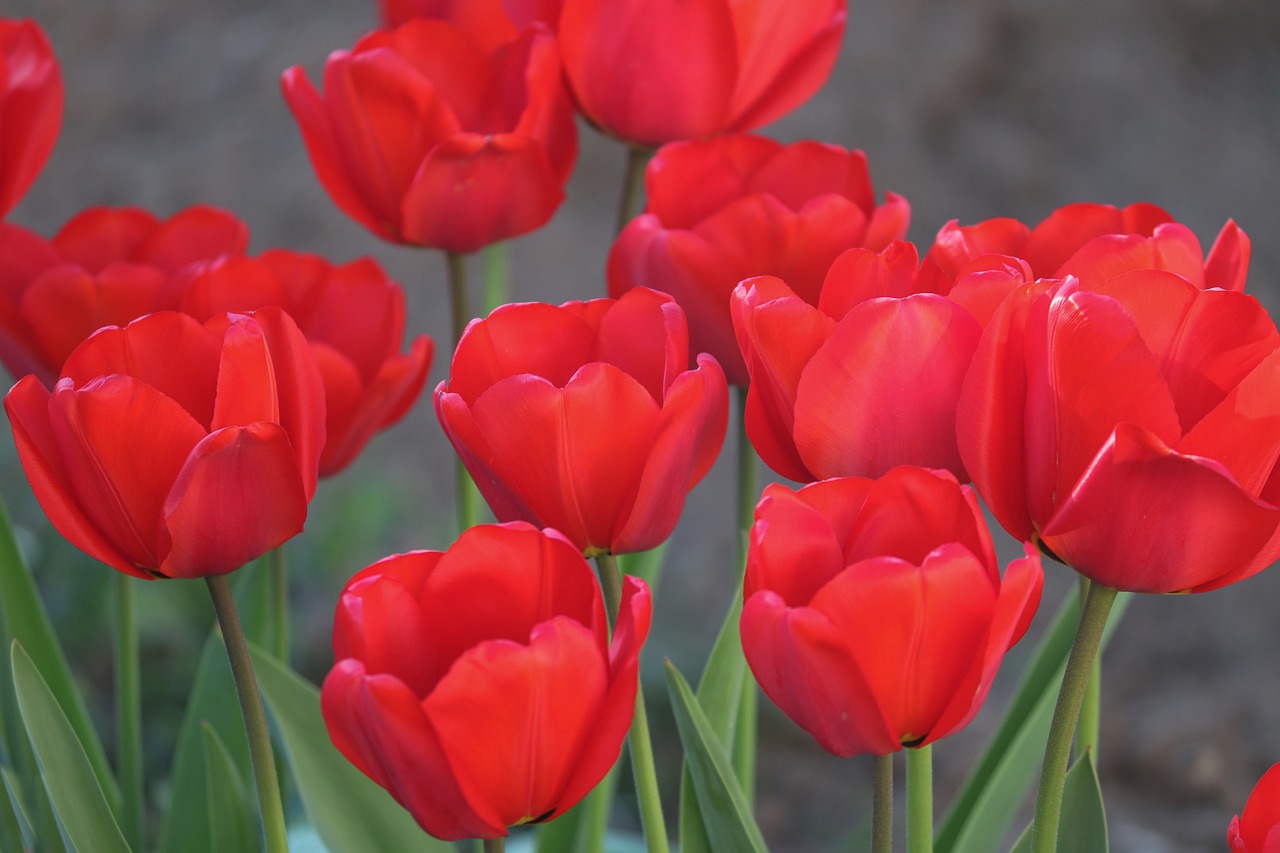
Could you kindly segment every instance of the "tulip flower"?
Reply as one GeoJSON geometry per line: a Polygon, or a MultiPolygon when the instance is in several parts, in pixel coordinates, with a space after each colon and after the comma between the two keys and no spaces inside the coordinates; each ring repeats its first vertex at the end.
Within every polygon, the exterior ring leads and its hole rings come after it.
{"type": "Polygon", "coordinates": [[[290,318],[277,308],[266,308],[249,315],[221,315],[202,325],[186,314],[158,311],[124,326],[101,329],[70,355],[51,394],[34,375],[19,381],[4,399],[20,459],[38,501],[58,531],[80,549],[122,572],[142,578],[203,576],[229,573],[301,531],[316,484],[318,459],[324,442],[324,398],[319,375],[306,341],[290,318]]]}
{"type": "Polygon", "coordinates": [[[109,325],[122,325],[153,311],[177,309],[189,274],[195,264],[244,253],[249,238],[247,226],[228,212],[210,206],[194,206],[163,220],[140,208],[91,207],[69,220],[50,242],[16,225],[0,224],[0,359],[15,378],[32,372],[51,387],[70,353],[96,330],[109,325]]]}
{"type": "Polygon", "coordinates": [[[560,0],[379,0],[380,14],[385,29],[393,30],[414,19],[429,19],[445,21],[460,27],[476,40],[486,51],[515,38],[520,29],[537,20],[550,28],[554,27],[559,14],[560,0]]]}
{"type": "Polygon", "coordinates": [[[398,352],[405,328],[404,291],[370,258],[336,266],[316,255],[273,249],[254,259],[239,257],[214,262],[195,272],[183,296],[182,309],[201,320],[230,311],[247,311],[270,305],[281,307],[291,315],[310,344],[325,387],[326,409],[326,444],[320,459],[320,476],[333,475],[352,462],[374,433],[393,425],[406,414],[422,390],[433,353],[432,339],[423,334],[414,340],[407,354],[398,352]]]}
{"type": "Polygon", "coordinates": [[[354,575],[341,594],[334,626],[335,665],[323,683],[321,709],[334,744],[354,765],[393,795],[429,834],[446,840],[505,837],[509,826],[555,819],[579,801],[614,766],[632,719],[638,683],[638,654],[650,628],[650,594],[643,581],[628,577],[612,641],[595,575],[576,547],[556,532],[517,523],[471,527],[445,552],[415,552],[389,557],[354,575]]]}
{"type": "Polygon", "coordinates": [[[563,0],[557,31],[567,76],[580,111],[605,132],[633,144],[654,147],[669,142],[751,130],[782,117],[811,97],[830,75],[842,40],[846,15],[846,0],[774,0],[749,4],[718,0],[563,0]]]}
{"type": "Polygon", "coordinates": [[[1275,463],[1280,453],[1280,334],[1264,308],[1253,298],[1235,290],[1205,289],[1170,271],[1152,269],[1129,272],[1091,290],[1075,279],[1031,284],[1015,290],[984,332],[960,396],[957,421],[960,454],[975,485],[1000,523],[1016,538],[1033,539],[1082,574],[1111,589],[1158,593],[1206,591],[1248,577],[1280,557],[1280,495],[1275,463]]]}
{"type": "Polygon", "coordinates": [[[959,730],[971,720],[983,702],[1005,652],[1023,636],[1038,606],[1043,580],[1038,554],[1030,547],[1000,575],[994,549],[974,492],[944,472],[901,466],[877,480],[846,478],[817,482],[795,492],[776,484],[766,487],[751,530],[740,629],[746,660],[766,695],[828,751],[836,755],[889,754],[905,747],[922,747],[959,730]]]}
{"type": "Polygon", "coordinates": [[[1078,203],[1061,207],[1032,230],[1014,219],[999,218],[964,227],[953,221],[942,227],[926,258],[926,265],[935,264],[953,278],[960,268],[982,254],[1012,255],[1026,259],[1035,278],[1076,277],[1089,288],[1134,269],[1162,269],[1179,274],[1197,287],[1243,290],[1252,248],[1247,235],[1231,220],[1225,224],[1206,258],[1195,235],[1158,206],[1139,203],[1120,209],[1104,204],[1078,203]]]}
{"type": "Polygon", "coordinates": [[[0,19],[0,219],[4,218],[23,196],[36,178],[53,149],[60,127],[64,96],[61,72],[47,36],[36,22],[29,20],[0,19]]]}
{"type": "Polygon", "coordinates": [[[576,156],[576,131],[571,107],[562,86],[559,58],[552,37],[541,27],[528,28],[511,41],[487,49],[477,37],[445,21],[419,19],[392,31],[370,33],[349,51],[332,52],[325,66],[323,95],[314,88],[300,67],[289,68],[282,77],[283,92],[298,123],[318,177],[336,204],[352,218],[385,240],[465,253],[536,228],[548,221],[564,197],[563,189],[576,156]]]}
{"type": "Polygon", "coordinates": [[[1242,815],[1232,817],[1227,833],[1227,838],[1231,853],[1280,853],[1280,763],[1272,766],[1261,778],[1248,798],[1242,815]]]}
{"type": "Polygon", "coordinates": [[[727,384],[717,363],[704,354],[690,370],[684,314],[669,296],[641,288],[616,300],[604,299],[553,306],[536,303],[506,305],[468,326],[453,357],[449,380],[435,389],[435,408],[443,428],[499,521],[524,520],[559,530],[587,554],[636,552],[656,547],[672,533],[687,493],[708,472],[720,450],[727,426],[727,384]]]}
{"type": "Polygon", "coordinates": [[[782,278],[805,300],[815,305],[824,277],[835,258],[847,248],[863,246],[877,252],[905,234],[911,214],[906,200],[892,193],[878,206],[864,153],[810,141],[786,145],[760,137],[739,135],[699,142],[677,143],[663,147],[651,161],[645,175],[648,203],[646,211],[627,224],[609,253],[608,272],[610,294],[616,297],[633,287],[643,286],[671,293],[689,317],[692,352],[710,352],[724,368],[731,384],[746,386],[748,373],[736,344],[728,300],[737,282],[752,276],[771,275],[782,278]]]}

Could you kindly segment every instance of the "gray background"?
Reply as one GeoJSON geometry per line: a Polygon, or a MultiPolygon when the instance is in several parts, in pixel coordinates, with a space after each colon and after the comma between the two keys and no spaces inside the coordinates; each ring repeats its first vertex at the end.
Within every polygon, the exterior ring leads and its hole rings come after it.
{"type": "MultiPolygon", "coordinates": [[[[1010,215],[1034,222],[1068,201],[1157,202],[1195,230],[1207,248],[1224,220],[1233,216],[1255,241],[1249,289],[1276,310],[1280,222],[1280,4],[1258,0],[1133,0],[1126,2],[854,0],[842,59],[826,88],[804,108],[766,131],[785,140],[816,138],[867,151],[877,187],[903,193],[914,206],[911,238],[926,243],[944,222],[1010,215]]],[[[410,330],[431,332],[439,344],[428,392],[446,373],[448,327],[441,257],[384,244],[340,214],[315,180],[277,84],[284,67],[303,63],[315,79],[328,51],[349,46],[374,21],[373,5],[349,0],[110,0],[3,0],[3,15],[40,19],[62,59],[68,93],[62,135],[46,170],[10,219],[49,235],[80,208],[97,204],[140,205],[164,215],[199,201],[228,207],[251,225],[254,252],[277,246],[324,253],[336,262],[373,253],[410,293],[410,330]]],[[[1262,772],[1280,757],[1280,574],[1273,572],[1203,596],[1147,598],[1134,602],[1107,655],[1101,772],[1116,850],[1149,852],[1223,850],[1226,824],[1262,772]]],[[[290,546],[297,615],[295,662],[316,679],[324,673],[332,605],[344,578],[381,555],[414,547],[444,548],[449,542],[452,459],[425,398],[403,424],[377,441],[349,471],[322,486],[307,533],[290,546]]],[[[659,661],[669,655],[692,677],[697,672],[732,584],[732,456],[730,452],[691,497],[662,584],[646,668],[660,698],[659,661]]],[[[863,818],[870,761],[830,759],[766,703],[758,814],[772,846],[779,850],[838,849],[863,818]]],[[[513,244],[514,298],[554,301],[600,296],[622,152],[586,129],[567,203],[549,227],[513,244]]],[[[110,667],[95,627],[105,618],[99,569],[89,567],[47,530],[6,441],[1,449],[4,497],[13,507],[59,625],[88,624],[92,629],[67,638],[105,720],[110,667]]],[[[162,773],[199,633],[189,623],[210,619],[197,589],[154,583],[144,594],[147,712],[153,719],[148,755],[162,773]]],[[[988,707],[970,730],[936,746],[940,809],[995,715],[988,707]]],[[[1068,570],[1051,565],[1046,612],[1070,583],[1068,570]]]]}

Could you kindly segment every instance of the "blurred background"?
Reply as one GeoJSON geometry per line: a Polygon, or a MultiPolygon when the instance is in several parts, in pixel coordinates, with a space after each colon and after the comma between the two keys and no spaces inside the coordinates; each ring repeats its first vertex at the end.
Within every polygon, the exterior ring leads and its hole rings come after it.
{"type": "MultiPolygon", "coordinates": [[[[877,189],[901,192],[914,206],[910,238],[927,245],[941,224],[1009,215],[1034,223],[1069,201],[1156,202],[1193,229],[1207,249],[1225,219],[1234,218],[1254,239],[1249,289],[1275,313],[1280,302],[1280,4],[1270,0],[1078,0],[983,0],[942,4],[920,0],[852,0],[843,55],[829,83],[810,103],[764,132],[787,141],[809,137],[867,151],[877,189]]],[[[372,254],[404,284],[410,298],[410,333],[428,331],[438,343],[427,394],[447,373],[448,325],[442,255],[383,244],[339,212],[316,181],[277,82],[284,68],[301,63],[315,80],[329,51],[348,47],[376,21],[374,3],[349,0],[106,0],[2,0],[0,14],[36,18],[47,30],[63,66],[67,103],[59,142],[43,174],[9,219],[49,236],[77,211],[92,205],[139,205],[164,217],[195,202],[225,206],[251,225],[253,253],[277,246],[320,253],[337,262],[372,254]]],[[[1101,774],[1115,850],[1153,853],[1223,850],[1226,825],[1261,775],[1280,755],[1280,574],[1277,570],[1205,595],[1134,600],[1105,657],[1101,774]]],[[[306,533],[290,544],[295,666],[318,682],[331,662],[329,634],[336,596],[347,576],[384,555],[413,548],[446,548],[451,540],[452,457],[425,395],[408,419],[376,440],[353,466],[320,486],[306,533]]],[[[661,661],[668,656],[695,680],[734,584],[732,445],[719,465],[691,495],[662,578],[645,670],[653,702],[662,703],[661,661]]],[[[758,817],[773,850],[846,850],[870,812],[869,759],[836,760],[823,752],[764,700],[758,817]]],[[[512,299],[556,302],[604,295],[603,270],[624,157],[621,147],[583,128],[580,159],[563,208],[548,227],[511,244],[512,299]]],[[[36,506],[8,438],[0,443],[0,484],[59,630],[106,736],[111,714],[106,572],[59,539],[36,506]]],[[[213,619],[202,584],[140,584],[147,748],[153,780],[164,775],[200,644],[213,619]]],[[[936,748],[939,812],[996,718],[1020,658],[1015,651],[983,712],[970,728],[936,748]]],[[[1048,565],[1045,618],[1073,580],[1066,569],[1048,565]]],[[[658,759],[673,773],[675,749],[658,759]]],[[[671,725],[660,706],[657,726],[671,725]]]]}

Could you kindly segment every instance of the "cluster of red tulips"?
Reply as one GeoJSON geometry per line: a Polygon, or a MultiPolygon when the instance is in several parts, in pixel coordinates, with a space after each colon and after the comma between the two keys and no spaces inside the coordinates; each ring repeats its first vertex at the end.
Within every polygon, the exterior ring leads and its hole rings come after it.
{"type": "MultiPolygon", "coordinates": [[[[540,823],[540,850],[603,849],[614,767],[627,739],[648,850],[763,850],[751,812],[756,687],[831,754],[877,756],[872,848],[892,850],[892,755],[907,751],[910,851],[963,851],[965,812],[934,832],[929,749],[977,715],[1006,652],[1028,632],[1040,606],[1045,556],[1080,574],[1079,603],[1046,687],[1059,696],[1046,739],[1035,820],[1017,848],[1043,853],[1095,825],[1096,772],[1097,648],[1118,593],[1201,593],[1255,575],[1280,555],[1280,330],[1245,286],[1251,242],[1229,221],[1209,248],[1158,206],[1068,203],[1034,226],[1006,218],[943,226],[928,248],[905,241],[911,207],[897,194],[876,195],[864,153],[810,140],[787,145],[749,132],[801,105],[826,81],[844,33],[845,0],[383,0],[383,27],[329,56],[319,87],[295,66],[281,82],[317,176],[337,206],[380,239],[446,252],[455,329],[448,378],[433,391],[434,412],[457,455],[459,537],[449,549],[392,555],[352,575],[336,603],[333,664],[315,706],[336,749],[439,840],[480,839],[493,852],[515,826],[540,823]],[[677,525],[686,496],[718,459],[731,418],[732,386],[744,435],[739,491],[743,578],[696,697],[674,667],[668,673],[687,769],[677,830],[668,832],[637,672],[653,609],[649,585],[617,558],[660,549],[677,525]],[[544,226],[561,204],[577,152],[577,115],[628,148],[619,231],[593,298],[563,304],[513,303],[471,319],[462,256],[544,226]],[[980,501],[1024,549],[1002,572],[980,501]],[[797,487],[755,485],[754,456],[797,487]],[[477,524],[476,492],[498,523],[477,524]]],[[[84,209],[48,238],[6,220],[55,146],[65,86],[51,46],[36,22],[0,20],[0,359],[17,381],[4,399],[18,454],[36,497],[58,532],[92,557],[135,579],[204,578],[214,600],[244,713],[265,849],[287,850],[288,833],[256,682],[224,578],[302,532],[319,480],[348,466],[375,435],[407,414],[424,388],[434,346],[424,334],[405,347],[405,295],[371,257],[344,263],[279,247],[250,256],[248,228],[230,212],[198,204],[164,218],[136,207],[84,209]]],[[[103,807],[125,846],[107,845],[67,795],[36,783],[12,797],[49,801],[52,823],[0,816],[0,841],[43,849],[142,850],[151,806],[142,781],[122,776],[103,807]]],[[[1228,833],[1232,853],[1280,851],[1280,781],[1273,770],[1228,833]]],[[[307,804],[308,757],[284,743],[307,804]]],[[[18,684],[19,704],[37,754],[42,742],[18,684]]],[[[338,802],[316,827],[352,826],[338,802]]],[[[335,851],[358,835],[326,835],[335,851]]]]}

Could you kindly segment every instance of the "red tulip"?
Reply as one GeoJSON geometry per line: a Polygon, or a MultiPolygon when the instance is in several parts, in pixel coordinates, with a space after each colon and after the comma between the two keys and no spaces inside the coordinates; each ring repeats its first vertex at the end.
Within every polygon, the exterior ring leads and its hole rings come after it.
{"type": "Polygon", "coordinates": [[[734,290],[730,310],[750,378],[745,413],[746,433],[763,460],[775,471],[799,482],[843,476],[878,476],[903,463],[946,469],[962,480],[968,479],[956,445],[955,413],[962,383],[985,323],[1003,298],[1027,277],[1024,265],[1016,259],[989,255],[954,283],[923,275],[912,243],[894,242],[881,253],[852,248],[835,260],[815,301],[802,298],[779,278],[762,277],[745,280],[734,290]]]}
{"type": "Polygon", "coordinates": [[[1280,763],[1272,766],[1261,778],[1248,798],[1242,816],[1233,816],[1228,829],[1227,838],[1231,853],[1280,853],[1280,763]]]}
{"type": "Polygon", "coordinates": [[[324,384],[326,403],[326,444],[320,459],[320,476],[335,474],[352,461],[373,435],[403,418],[422,390],[433,353],[432,340],[424,334],[415,339],[406,355],[398,352],[405,328],[404,291],[369,257],[337,267],[319,256],[275,249],[255,259],[236,258],[214,262],[195,274],[183,298],[182,309],[201,320],[228,311],[247,311],[273,304],[288,311],[310,343],[324,384]]]}
{"type": "Polygon", "coordinates": [[[505,837],[509,826],[549,820],[564,813],[596,785],[615,763],[632,719],[637,687],[639,651],[648,634],[651,609],[649,592],[643,581],[627,577],[612,643],[595,574],[575,547],[556,532],[518,523],[469,528],[445,553],[419,551],[387,558],[358,573],[344,588],[337,610],[334,632],[335,665],[323,684],[321,708],[334,744],[359,769],[390,792],[430,834],[446,840],[505,837]]]}
{"type": "Polygon", "coordinates": [[[1280,476],[1275,472],[1280,449],[1280,334],[1260,303],[1236,290],[1200,289],[1181,276],[1162,270],[1137,270],[1089,290],[1072,278],[1061,283],[1041,282],[1015,290],[986,329],[962,391],[958,412],[959,448],[967,470],[997,519],[1015,538],[1033,538],[1072,567],[1106,587],[1143,592],[1206,591],[1252,575],[1280,556],[1280,476]]]}
{"type": "Polygon", "coordinates": [[[163,220],[139,208],[89,208],[72,219],[49,242],[18,226],[0,224],[0,359],[15,378],[34,373],[50,387],[57,380],[66,359],[77,346],[100,327],[125,324],[147,313],[177,308],[187,276],[196,263],[244,253],[249,237],[247,227],[230,213],[209,206],[194,206],[163,220]]]}
{"type": "Polygon", "coordinates": [[[316,483],[317,461],[324,442],[323,388],[305,340],[288,315],[273,307],[247,315],[223,315],[202,326],[188,315],[164,311],[97,332],[69,357],[51,394],[34,375],[19,381],[4,399],[20,459],[37,498],[57,530],[84,552],[123,572],[140,577],[192,577],[231,572],[301,531],[316,483]]]}
{"type": "Polygon", "coordinates": [[[553,29],[559,14],[560,0],[380,0],[380,13],[385,29],[395,29],[412,20],[427,19],[446,21],[462,29],[475,39],[487,51],[515,38],[519,30],[536,20],[553,29]]]}
{"type": "Polygon", "coordinates": [[[927,744],[958,731],[973,718],[985,698],[1005,651],[1023,636],[1038,606],[1043,579],[1038,554],[1028,545],[1025,557],[1012,561],[1001,581],[992,543],[974,492],[945,473],[903,466],[876,480],[856,478],[826,480],[793,492],[779,485],[769,485],[756,509],[746,571],[740,634],[748,664],[767,696],[829,752],[841,756],[890,753],[927,744]]]}
{"type": "Polygon", "coordinates": [[[476,37],[442,20],[413,20],[393,32],[376,32],[363,37],[351,51],[334,51],[325,65],[323,95],[317,92],[299,66],[287,70],[281,79],[285,96],[299,124],[316,174],[337,205],[347,214],[386,240],[466,253],[534,229],[547,222],[564,197],[563,189],[576,156],[576,131],[571,108],[563,90],[559,60],[553,38],[539,27],[530,27],[512,41],[486,50],[476,37]]]}
{"type": "Polygon", "coordinates": [[[16,205],[36,178],[53,149],[60,127],[64,96],[61,72],[49,41],[40,26],[31,20],[0,19],[0,220],[16,205]]]}
{"type": "Polygon", "coordinates": [[[721,368],[708,356],[699,356],[697,367],[689,370],[684,316],[670,296],[639,288],[616,300],[602,299],[555,306],[533,303],[503,306],[468,326],[453,357],[450,380],[437,386],[434,405],[443,428],[499,521],[522,519],[561,531],[587,554],[645,551],[664,541],[675,527],[687,492],[708,472],[720,450],[727,426],[727,388],[721,368]]]}
{"type": "Polygon", "coordinates": [[[557,29],[567,76],[579,107],[589,120],[613,136],[645,146],[751,130],[775,120],[803,103],[828,79],[844,35],[846,0],[766,0],[749,4],[722,0],[564,0],[557,29]]]}
{"type": "Polygon", "coordinates": [[[1179,274],[1197,287],[1243,290],[1252,248],[1247,235],[1231,220],[1225,224],[1206,259],[1198,240],[1187,227],[1178,223],[1165,211],[1151,204],[1135,204],[1122,209],[1095,203],[1079,203],[1063,206],[1032,230],[1014,219],[992,219],[970,226],[959,226],[954,220],[942,228],[925,262],[936,265],[953,278],[958,269],[979,256],[992,253],[1022,257],[1030,263],[1034,278],[1061,278],[1069,274],[1079,278],[1086,287],[1092,287],[1133,269],[1162,269],[1179,274]]]}
{"type": "Polygon", "coordinates": [[[724,368],[732,384],[745,386],[749,376],[737,347],[729,311],[729,298],[736,283],[751,276],[772,275],[783,278],[803,298],[814,305],[825,274],[837,256],[849,247],[864,246],[877,252],[906,233],[910,205],[893,192],[877,207],[864,153],[810,141],[784,145],[761,137],[732,135],[702,142],[678,143],[663,147],[652,160],[645,175],[649,206],[621,232],[608,257],[610,295],[618,296],[635,286],[649,287],[671,293],[689,317],[692,352],[710,352],[724,368]]]}

